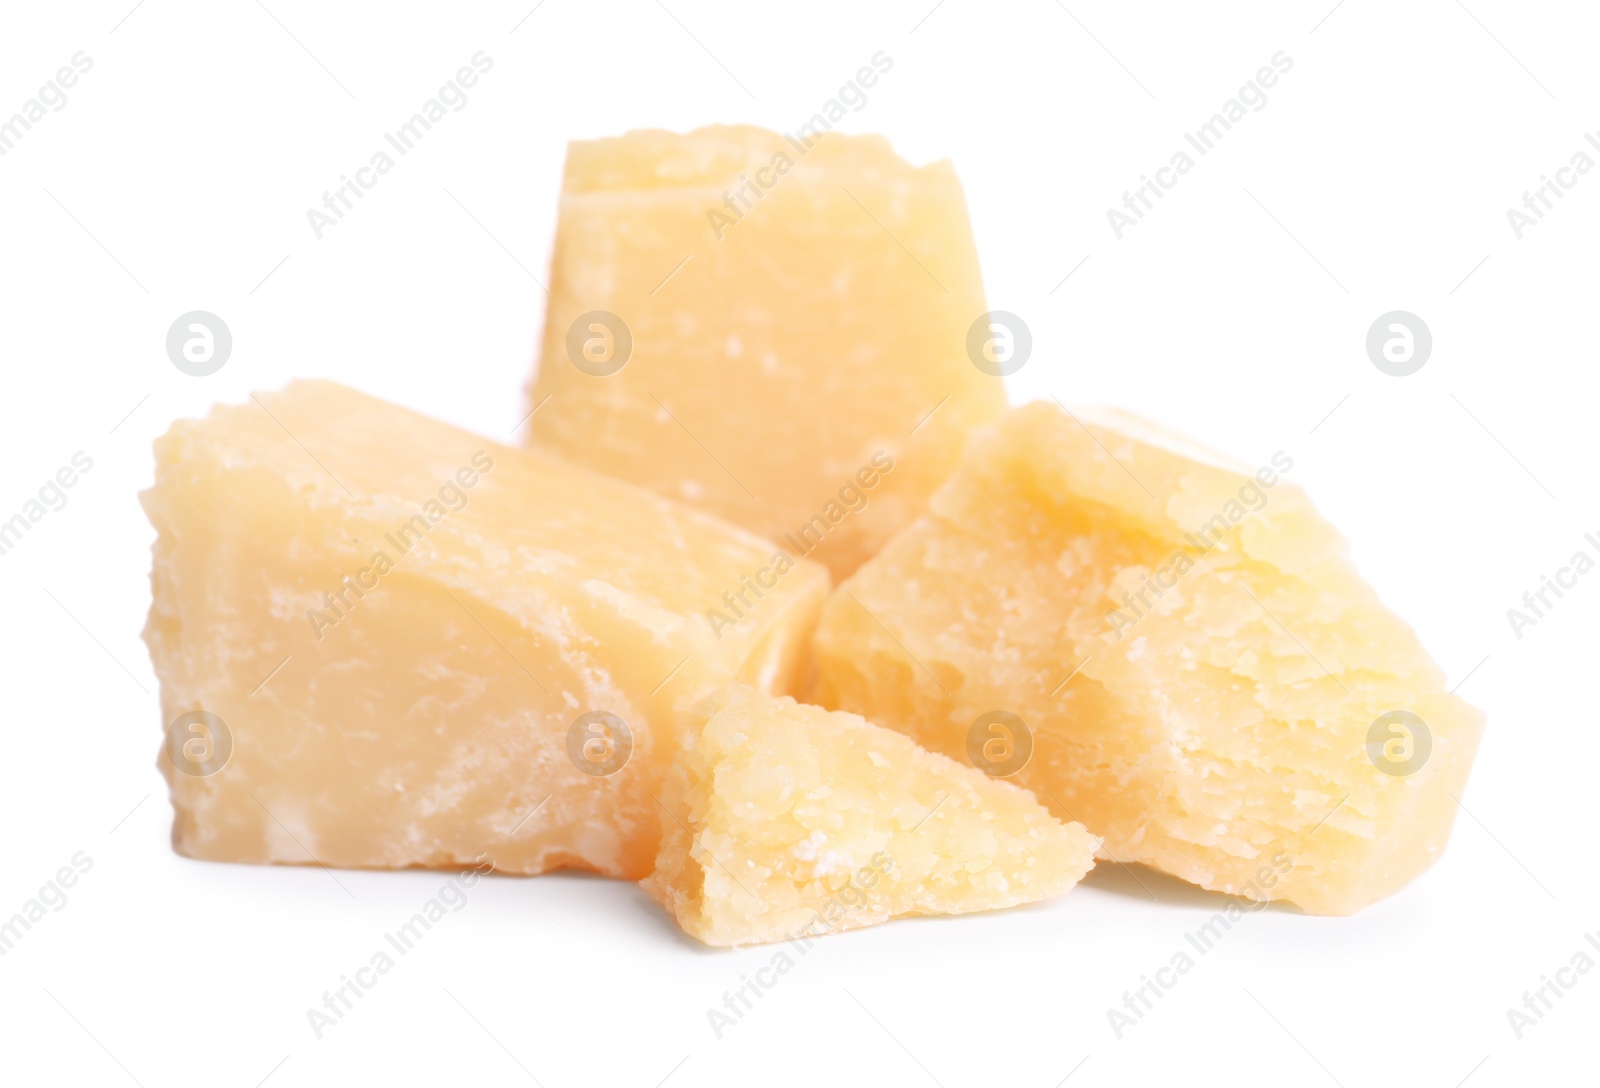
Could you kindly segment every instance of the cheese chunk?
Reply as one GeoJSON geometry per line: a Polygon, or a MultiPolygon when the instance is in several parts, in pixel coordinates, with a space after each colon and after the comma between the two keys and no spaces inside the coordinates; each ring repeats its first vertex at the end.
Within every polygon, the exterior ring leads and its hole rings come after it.
{"type": "Polygon", "coordinates": [[[882,137],[788,137],[748,127],[710,127],[684,135],[650,130],[570,145],[561,200],[542,351],[531,393],[531,439],[577,462],[701,507],[828,565],[836,578],[850,572],[923,509],[927,496],[953,469],[969,431],[997,417],[1005,404],[1001,379],[977,369],[966,346],[972,327],[987,309],[962,189],[948,161],[915,169],[896,157],[882,137]]]}
{"type": "Polygon", "coordinates": [[[738,623],[714,636],[703,611],[749,571],[770,563],[774,546],[705,514],[542,454],[505,447],[327,382],[301,382],[174,427],[156,443],[156,484],[141,497],[154,527],[153,602],[145,635],[158,677],[169,742],[160,759],[176,812],[173,843],[183,855],[216,860],[382,868],[483,864],[524,875],[567,866],[635,880],[650,872],[662,811],[655,800],[679,714],[732,679],[786,691],[803,666],[804,641],[827,590],[827,571],[807,562],[788,570],[738,623]]]}
{"type": "Polygon", "coordinates": [[[979,716],[1002,710],[1021,718],[1032,740],[1031,760],[1016,776],[1060,816],[1076,818],[1105,840],[1103,857],[1142,862],[1204,887],[1259,900],[1285,899],[1314,914],[1348,914],[1406,884],[1440,856],[1480,737],[1482,714],[1446,692],[1444,679],[1408,626],[1383,607],[1346,558],[1346,545],[1282,475],[1293,461],[1281,453],[1255,473],[1223,467],[1131,417],[1083,421],[1053,405],[1035,402],[974,439],[961,470],[932,498],[930,515],[907,529],[832,596],[815,639],[821,703],[861,713],[950,755],[964,754],[979,716]]]}
{"type": "Polygon", "coordinates": [[[725,946],[785,940],[808,941],[824,933],[879,923],[901,915],[966,913],[1034,902],[1072,888],[1091,867],[1097,841],[1079,825],[1058,823],[1029,793],[918,747],[905,737],[854,716],[771,697],[736,684],[702,705],[668,780],[663,800],[670,812],[654,874],[643,883],[689,933],[707,944],[725,946]]]}

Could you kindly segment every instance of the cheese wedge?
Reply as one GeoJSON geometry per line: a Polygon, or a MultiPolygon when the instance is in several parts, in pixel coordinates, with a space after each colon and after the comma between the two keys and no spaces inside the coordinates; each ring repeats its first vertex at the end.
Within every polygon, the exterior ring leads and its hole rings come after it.
{"type": "Polygon", "coordinates": [[[786,940],[808,942],[819,935],[916,914],[954,914],[1003,908],[1039,900],[1072,888],[1091,867],[1097,841],[1079,825],[1058,822],[1027,792],[920,748],[903,736],[851,715],[823,710],[734,685],[701,705],[685,738],[662,800],[670,812],[654,874],[643,883],[689,933],[707,944],[725,946],[786,940]]]}
{"type": "Polygon", "coordinates": [[[1382,606],[1348,561],[1345,544],[1283,475],[1293,464],[1285,453],[1255,471],[1226,467],[1133,417],[1079,418],[1052,404],[1036,403],[1015,410],[972,442],[961,470],[932,498],[930,515],[902,532],[832,595],[814,641],[819,670],[817,700],[906,732],[932,749],[963,758],[981,717],[999,710],[1019,718],[1033,751],[1015,776],[1061,817],[1078,819],[1105,840],[1103,857],[1142,862],[1204,887],[1259,900],[1285,899],[1314,914],[1346,914],[1398,889],[1432,864],[1444,847],[1484,722],[1481,714],[1455,697],[1409,627],[1382,606]]]}
{"type": "Polygon", "coordinates": [[[829,566],[836,578],[850,572],[923,508],[928,495],[953,469],[969,431],[996,418],[1005,405],[1001,379],[976,367],[967,340],[987,308],[962,189],[948,161],[915,169],[897,157],[882,137],[784,136],[749,127],[710,127],[682,135],[652,130],[570,145],[561,199],[541,357],[530,391],[531,439],[579,463],[706,509],[829,566]]]}
{"type": "Polygon", "coordinates": [[[154,526],[153,603],[144,634],[158,675],[168,738],[160,759],[176,812],[172,839],[180,854],[215,860],[381,868],[492,865],[525,875],[568,866],[635,880],[650,872],[663,813],[656,799],[679,714],[732,679],[780,692],[794,686],[803,667],[804,641],[827,590],[827,571],[807,562],[787,567],[738,624],[714,634],[704,611],[751,571],[772,565],[774,546],[708,515],[543,454],[505,447],[331,383],[300,382],[174,427],[156,443],[156,482],[141,498],[154,526]]]}

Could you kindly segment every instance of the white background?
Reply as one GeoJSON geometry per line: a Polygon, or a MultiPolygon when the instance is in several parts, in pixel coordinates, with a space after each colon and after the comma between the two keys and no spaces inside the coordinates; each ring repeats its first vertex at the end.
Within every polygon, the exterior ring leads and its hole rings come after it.
{"type": "Polygon", "coordinates": [[[0,916],[9,916],[79,850],[93,869],[0,962],[0,1080],[165,1086],[407,1084],[690,1085],[855,1083],[1080,1086],[1188,1082],[1458,1086],[1593,1083],[1598,970],[1518,1040],[1505,1013],[1600,931],[1594,836],[1597,572],[1517,639],[1505,613],[1600,530],[1594,463],[1597,170],[1518,240],[1505,213],[1600,130],[1593,8],[1496,0],[1199,5],[1037,0],[795,4],[614,3],[349,4],[98,0],[0,10],[0,117],[10,115],[80,49],[94,67],[0,162],[0,515],[10,517],[78,450],[95,466],[0,564],[5,745],[0,765],[0,916]],[[704,1011],[774,953],[700,949],[631,885],[575,876],[487,880],[338,1025],[316,1040],[305,1015],[444,882],[440,874],[231,867],[175,857],[156,756],[161,726],[142,628],[152,534],[134,497],[151,479],[150,441],[173,420],[300,375],[332,378],[504,440],[523,413],[566,140],[739,120],[793,131],[880,49],[895,65],[842,128],[888,134],[908,159],[952,158],[965,182],[991,302],[1030,323],[1036,350],[1011,395],[1127,405],[1254,464],[1281,448],[1388,602],[1409,621],[1490,724],[1447,856],[1412,887],[1350,919],[1316,919],[1274,909],[1250,917],[1120,1040],[1105,1015],[1227,901],[1142,871],[1136,881],[1108,864],[1063,899],[1007,914],[901,922],[827,939],[719,1041],[704,1011]],[[455,112],[319,242],[304,216],[479,49],[495,63],[455,112]],[[1295,64],[1255,111],[1119,241],[1104,214],[1281,49],[1295,64]],[[231,361],[207,379],[179,374],[163,351],[168,325],[195,308],[221,314],[235,337],[231,361]],[[1382,375],[1363,350],[1372,320],[1394,308],[1417,312],[1433,330],[1434,355],[1414,377],[1382,375]]]}

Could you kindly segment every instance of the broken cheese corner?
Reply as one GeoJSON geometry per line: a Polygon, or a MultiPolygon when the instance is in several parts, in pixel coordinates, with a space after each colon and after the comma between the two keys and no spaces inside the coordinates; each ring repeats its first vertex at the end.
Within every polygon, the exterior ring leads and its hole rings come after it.
{"type": "Polygon", "coordinates": [[[824,933],[870,925],[903,915],[962,913],[1003,908],[1044,899],[1073,887],[1090,868],[1098,841],[1077,824],[1060,822],[1025,791],[921,748],[907,738],[850,714],[828,711],[734,685],[702,704],[683,740],[681,756],[667,780],[663,801],[674,817],[666,822],[656,871],[644,884],[689,933],[707,944],[722,946],[813,938],[824,933]]]}
{"type": "Polygon", "coordinates": [[[174,845],[184,855],[216,860],[381,868],[491,864],[503,872],[530,874],[568,866],[636,880],[651,871],[663,816],[656,800],[678,718],[704,695],[735,679],[774,692],[796,685],[806,638],[829,584],[824,568],[791,562],[737,621],[714,634],[705,613],[752,572],[770,566],[777,547],[715,518],[538,452],[510,449],[329,382],[301,382],[175,425],[156,444],[156,482],[141,498],[157,533],[153,557],[153,603],[144,635],[158,676],[168,741],[159,760],[175,806],[174,845]]]}
{"type": "Polygon", "coordinates": [[[1435,861],[1445,846],[1483,726],[1483,715],[1454,695],[1409,626],[1385,608],[1348,559],[1346,544],[1284,475],[1294,463],[1282,452],[1258,469],[1224,467],[1134,416],[1077,417],[1041,401],[1017,409],[972,440],[961,468],[930,500],[931,515],[903,531],[830,598],[815,638],[819,702],[901,729],[934,750],[963,757],[984,716],[1000,709],[1021,719],[1032,740],[1031,759],[1015,776],[1054,811],[1105,838],[1105,857],[1142,862],[1200,886],[1256,900],[1284,899],[1313,914],[1348,914],[1400,888],[1435,861]]]}

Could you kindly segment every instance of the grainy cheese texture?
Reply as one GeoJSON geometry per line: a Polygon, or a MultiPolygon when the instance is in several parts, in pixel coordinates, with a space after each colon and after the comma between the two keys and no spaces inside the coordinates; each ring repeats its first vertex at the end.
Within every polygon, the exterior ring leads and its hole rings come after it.
{"type": "Polygon", "coordinates": [[[799,940],[915,914],[953,914],[1009,907],[1042,899],[1072,888],[1092,865],[1097,841],[1079,825],[1058,822],[1029,793],[928,751],[855,715],[831,712],[735,685],[703,704],[682,741],[683,754],[668,779],[663,800],[675,817],[666,824],[656,871],[644,884],[690,934],[713,946],[799,940]]]}
{"type": "Polygon", "coordinates": [[[897,157],[883,138],[827,134],[795,140],[751,127],[710,127],[682,135],[650,130],[570,145],[561,200],[541,358],[530,391],[531,439],[579,463],[702,507],[828,565],[836,578],[850,572],[924,508],[926,498],[954,467],[969,431],[995,418],[1005,405],[1000,379],[978,371],[968,356],[967,332],[987,309],[963,192],[948,161],[915,169],[897,157]],[[593,316],[601,310],[621,320],[626,335],[593,316]],[[857,475],[890,462],[869,488],[857,475]]]}
{"type": "MultiPolygon", "coordinates": [[[[826,571],[808,562],[794,568],[737,624],[715,637],[703,612],[747,572],[770,561],[774,546],[704,514],[540,453],[511,449],[327,382],[302,382],[176,425],[156,443],[156,483],[141,497],[154,527],[153,604],[144,634],[159,678],[165,722],[198,710],[219,716],[233,745],[225,766],[207,777],[179,771],[166,749],[160,759],[176,811],[173,842],[184,855],[217,860],[385,868],[482,864],[518,874],[571,866],[635,880],[650,872],[663,814],[655,799],[670,751],[670,731],[685,708],[732,679],[784,691],[796,682],[806,636],[828,587],[826,571]],[[617,715],[632,735],[629,761],[609,776],[586,773],[568,752],[572,724],[590,711],[617,715]]],[[[622,746],[618,731],[584,726],[574,750],[603,772],[622,746]]]]}
{"type": "Polygon", "coordinates": [[[902,730],[932,749],[962,758],[973,721],[992,710],[1014,713],[1032,730],[1033,758],[1016,777],[1061,817],[1078,819],[1105,840],[1103,856],[1148,864],[1206,888],[1258,899],[1285,899],[1312,913],[1347,914],[1397,889],[1435,862],[1445,844],[1482,729],[1482,714],[1447,692],[1444,677],[1407,625],[1383,607],[1346,558],[1346,545],[1281,473],[1293,463],[1281,453],[1257,471],[1222,467],[1132,417],[1079,418],[1050,403],[1018,408],[974,440],[959,472],[932,497],[930,514],[902,532],[831,597],[814,641],[819,664],[818,701],[902,730]],[[1373,724],[1396,710],[1422,719],[1432,749],[1412,730],[1373,724]]]}

